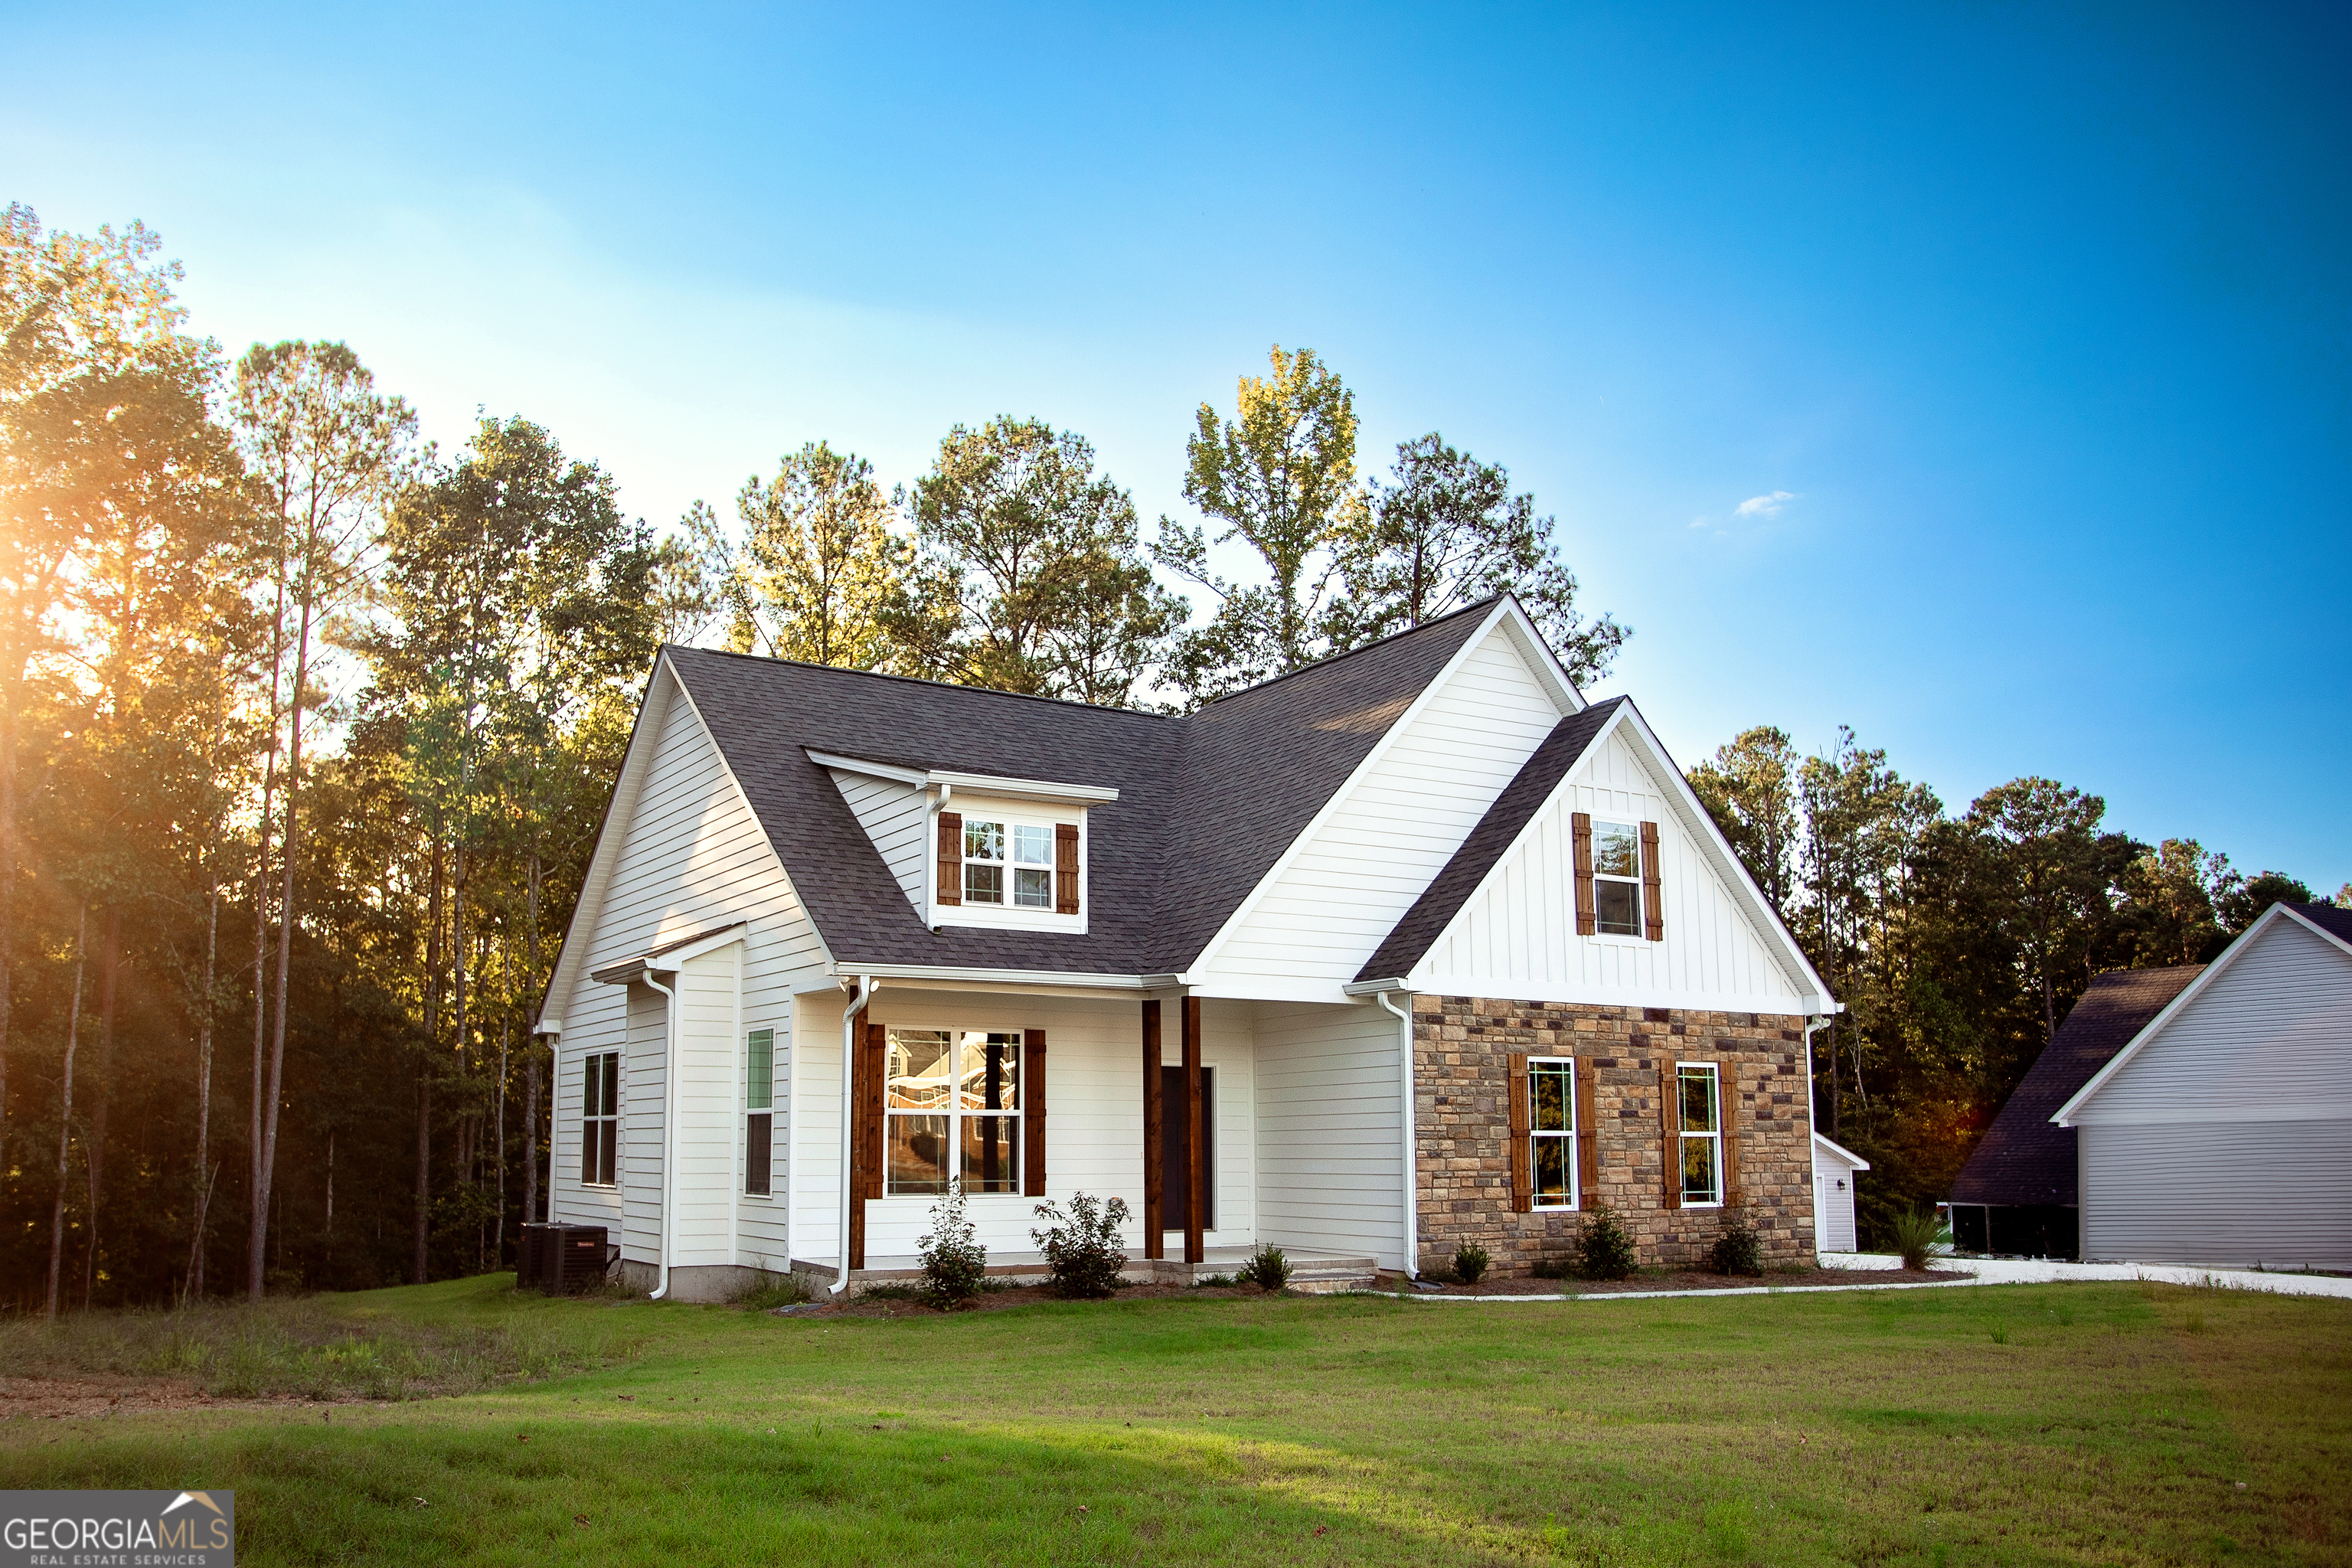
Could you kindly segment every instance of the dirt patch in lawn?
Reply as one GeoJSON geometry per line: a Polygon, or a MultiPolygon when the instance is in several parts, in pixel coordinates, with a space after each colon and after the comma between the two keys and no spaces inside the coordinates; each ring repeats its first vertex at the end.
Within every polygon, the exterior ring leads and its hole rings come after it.
{"type": "MultiPolygon", "coordinates": [[[[259,1398],[228,1398],[215,1396],[191,1379],[130,1375],[87,1375],[57,1377],[0,1377],[0,1420],[52,1420],[128,1415],[188,1409],[246,1409],[320,1403],[310,1395],[289,1394],[259,1398]]],[[[354,1400],[331,1400],[328,1403],[361,1403],[354,1400]]]]}
{"type": "MultiPolygon", "coordinates": [[[[782,1309],[776,1315],[798,1316],[810,1315],[866,1317],[939,1316],[940,1311],[911,1298],[877,1297],[867,1292],[841,1304],[814,1304],[782,1309]]],[[[1122,1286],[1112,1300],[1257,1298],[1266,1294],[1254,1286],[1193,1287],[1173,1284],[1122,1286]]],[[[997,1310],[1068,1300],[1042,1286],[1024,1286],[986,1292],[959,1310],[997,1310]]]]}

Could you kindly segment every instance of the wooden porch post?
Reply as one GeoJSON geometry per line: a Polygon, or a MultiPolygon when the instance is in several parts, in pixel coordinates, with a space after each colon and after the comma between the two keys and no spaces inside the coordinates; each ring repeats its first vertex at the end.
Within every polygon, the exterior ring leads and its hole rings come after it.
{"type": "Polygon", "coordinates": [[[1141,1003],[1141,1035],[1144,1192],[1143,1204],[1144,1256],[1148,1260],[1163,1258],[1165,1218],[1163,1180],[1164,1132],[1161,1004],[1155,998],[1141,1003]]]}
{"type": "Polygon", "coordinates": [[[1202,1133],[1203,1089],[1201,999],[1188,994],[1181,1001],[1183,1070],[1187,1107],[1186,1129],[1187,1211],[1184,1219],[1186,1263],[1198,1264],[1205,1260],[1204,1222],[1206,1195],[1202,1133]]]}

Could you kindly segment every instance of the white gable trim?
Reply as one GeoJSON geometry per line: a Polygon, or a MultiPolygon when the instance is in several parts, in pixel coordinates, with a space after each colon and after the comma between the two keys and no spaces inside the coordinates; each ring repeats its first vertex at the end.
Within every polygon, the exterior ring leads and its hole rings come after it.
{"type": "Polygon", "coordinates": [[[1816,1131],[1811,1136],[1814,1149],[1844,1165],[1851,1171],[1865,1171],[1871,1169],[1870,1163],[1816,1131]]]}
{"type": "MultiPolygon", "coordinates": [[[[1496,626],[1516,619],[1533,637],[1532,627],[1515,600],[1507,595],[1498,602],[1432,680],[1427,681],[1405,710],[1391,722],[1353,773],[1330,795],[1193,960],[1183,979],[1191,984],[1212,970],[1223,950],[1336,815],[1343,809],[1360,783],[1377,769],[1403,734],[1468,662],[1496,626]]],[[[1562,709],[1562,717],[1581,710],[1582,700],[1562,677],[1551,694],[1556,704],[1573,703],[1562,709]]],[[[1557,660],[1549,667],[1557,673],[1557,660]]]]}
{"type": "MultiPolygon", "coordinates": [[[[602,821],[587,874],[550,981],[538,1027],[541,1032],[562,1033],[562,1013],[580,980],[614,868],[621,855],[644,781],[673,702],[682,700],[701,729],[738,803],[755,825],[759,820],[708,723],[673,668],[666,649],[657,657],[615,787],[602,821]]],[[[806,908],[761,824],[760,837],[774,871],[805,918],[806,908]]],[[[834,963],[820,928],[806,916],[827,968],[834,963]]]]}
{"type": "Polygon", "coordinates": [[[2228,947],[2051,1117],[2053,1122],[2063,1127],[2074,1127],[2078,1114],[2137,1055],[2229,968],[2283,921],[2291,921],[2352,959],[2352,945],[2282,903],[2273,905],[2228,947]]]}
{"type": "Polygon", "coordinates": [[[1540,684],[1546,687],[1566,716],[1582,711],[1590,704],[1574,684],[1555,652],[1513,594],[1503,597],[1501,623],[1540,684]]]}
{"type": "Polygon", "coordinates": [[[819,765],[919,787],[949,786],[1001,797],[1082,805],[1116,802],[1120,793],[1115,788],[946,770],[926,771],[874,762],[804,748],[805,755],[819,765]]]}
{"type": "MultiPolygon", "coordinates": [[[[1406,976],[1414,991],[1454,991],[1463,983],[1433,973],[1431,963],[1559,798],[1571,788],[1613,736],[1623,731],[1639,743],[1633,749],[1711,869],[1735,893],[1733,903],[1797,993],[1794,997],[1771,999],[1759,1006],[1738,1005],[1735,1010],[1821,1014],[1837,1010],[1827,987],[1670,758],[1631,700],[1627,698],[1588,742],[1581,753],[1487,870],[1406,976]]],[[[1719,1007],[1753,999],[1712,996],[1682,1005],[1719,1007]]]]}

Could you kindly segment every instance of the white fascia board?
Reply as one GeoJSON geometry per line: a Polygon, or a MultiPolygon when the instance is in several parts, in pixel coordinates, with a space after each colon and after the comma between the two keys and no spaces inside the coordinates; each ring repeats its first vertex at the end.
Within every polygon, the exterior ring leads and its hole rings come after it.
{"type": "Polygon", "coordinates": [[[845,980],[865,975],[883,980],[908,980],[957,982],[1015,986],[1026,989],[1056,989],[1073,987],[1137,992],[1146,989],[1146,977],[1128,974],[1013,970],[977,967],[858,963],[854,962],[833,965],[834,972],[845,980]]]}
{"type": "Polygon", "coordinates": [[[1204,973],[1212,969],[1222,950],[1319,833],[1349,799],[1358,784],[1380,765],[1402,733],[1456,675],[1496,624],[1515,614],[1525,619],[1515,600],[1506,595],[1437,674],[1423,686],[1405,710],[1390,725],[1350,775],[1335,789],[1192,962],[1192,970],[1204,973]]]}
{"type": "Polygon", "coordinates": [[[987,795],[1082,805],[1116,802],[1119,792],[1115,788],[934,769],[924,776],[924,782],[932,786],[943,785],[987,795]]]}
{"type": "Polygon", "coordinates": [[[550,1009],[565,1007],[583,964],[639,792],[670,704],[684,690],[664,650],[658,654],[637,713],[621,768],[600,826],[586,876],[548,984],[537,1028],[546,1031],[550,1009]]]}
{"type": "Polygon", "coordinates": [[[1826,1152],[1853,1171],[1865,1171],[1871,1169],[1870,1163],[1816,1131],[1811,1134],[1813,1145],[1818,1150],[1826,1152]]]}
{"type": "Polygon", "coordinates": [[[1416,973],[1405,988],[1417,994],[1464,995],[1477,998],[1625,1007],[1666,1007],[1690,1011],[1749,1013],[1795,1018],[1812,1016],[1817,1011],[1810,998],[1782,994],[1671,990],[1654,987],[1612,986],[1416,973]]]}
{"type": "Polygon", "coordinates": [[[1500,620],[1540,684],[1545,687],[1565,717],[1581,711],[1589,705],[1552,648],[1514,595],[1505,594],[1503,600],[1504,612],[1500,620]]]}
{"type": "Polygon", "coordinates": [[[1343,994],[1352,997],[1365,997],[1411,990],[1412,988],[1402,977],[1348,983],[1341,987],[1343,994]]]}
{"type": "Polygon", "coordinates": [[[811,748],[803,748],[804,753],[812,762],[821,766],[887,780],[918,787],[923,786],[930,776],[924,771],[826,752],[811,748]]]}
{"type": "Polygon", "coordinates": [[[2352,946],[2282,904],[2273,904],[2210,963],[2049,1119],[2061,1127],[2074,1127],[2079,1112],[2104,1087],[2187,1006],[2282,921],[2290,921],[2322,938],[2352,959],[2352,946]]]}

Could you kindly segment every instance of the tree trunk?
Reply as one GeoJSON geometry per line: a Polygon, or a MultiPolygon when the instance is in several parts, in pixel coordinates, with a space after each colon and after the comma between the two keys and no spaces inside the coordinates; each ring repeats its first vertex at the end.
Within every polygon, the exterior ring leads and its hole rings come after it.
{"type": "MultiPolygon", "coordinates": [[[[289,704],[289,745],[283,826],[279,853],[282,884],[270,1039],[268,1102],[259,1169],[261,1186],[257,1213],[265,1216],[273,1179],[288,1016],[291,939],[297,910],[296,879],[299,853],[299,792],[304,689],[314,603],[308,578],[316,563],[305,563],[305,587],[298,607],[298,643],[289,704]]],[[[257,1245],[248,1279],[249,1300],[258,1302],[264,1295],[260,1247],[257,1245]]]]}
{"type": "Polygon", "coordinates": [[[263,1228],[262,1136],[268,993],[267,983],[268,917],[269,874],[268,847],[275,782],[275,679],[273,676],[271,740],[267,756],[257,835],[257,862],[253,898],[254,939],[252,1002],[253,1040],[248,1143],[248,1226],[247,1243],[248,1278],[257,1270],[263,1228]]]}
{"type": "Polygon", "coordinates": [[[5,1152],[7,1093],[7,1057],[10,1039],[15,887],[18,859],[17,846],[16,679],[0,686],[0,1171],[10,1169],[5,1152]]]}
{"type": "Polygon", "coordinates": [[[417,1090],[417,1135],[415,1194],[414,1283],[427,1283],[429,1268],[430,1194],[430,1080],[438,1049],[437,1029],[440,973],[440,940],[443,913],[443,865],[441,858],[440,822],[436,812],[433,825],[432,859],[424,985],[425,1049],[420,1059],[417,1090]]]}
{"type": "Polygon", "coordinates": [[[191,1300],[201,1298],[204,1289],[205,1221],[212,1175],[209,1151],[209,1115],[213,1060],[219,900],[217,880],[209,880],[207,901],[207,934],[203,994],[198,1015],[198,1072],[197,1076],[198,1145],[187,1294],[191,1300]]]}
{"type": "Polygon", "coordinates": [[[498,1115],[496,1142],[497,1175],[496,1190],[497,1241],[494,1263],[502,1268],[506,1260],[507,1176],[508,1157],[506,1105],[508,1093],[509,1052],[511,1041],[511,1018],[502,1026],[498,1073],[496,1103],[498,1115]]]}
{"type": "Polygon", "coordinates": [[[420,1058],[417,1084],[417,1121],[414,1249],[414,1283],[424,1284],[428,1280],[429,1253],[430,1058],[420,1058]]]}
{"type": "MultiPolygon", "coordinates": [[[[534,1018],[532,1030],[527,1037],[525,1063],[525,1119],[524,1148],[526,1159],[522,1215],[525,1223],[538,1222],[539,1181],[538,1145],[541,1037],[534,1018]]],[[[535,850],[527,868],[525,938],[527,986],[537,988],[540,984],[537,949],[540,867],[535,850]]]]}
{"type": "Polygon", "coordinates": [[[60,1082],[60,1119],[57,1163],[57,1185],[53,1211],[46,1300],[46,1316],[54,1321],[58,1310],[61,1269],[63,1221],[68,1176],[68,1154],[75,1061],[82,993],[87,913],[87,899],[81,901],[78,920],[73,992],[60,1082]]]}
{"type": "Polygon", "coordinates": [[[106,910],[102,941],[96,1105],[84,1155],[90,1205],[86,1242],[85,1267],[81,1305],[85,1312],[90,1309],[100,1235],[100,1215],[113,1081],[114,1037],[121,952],[121,908],[110,904],[106,910]]]}

